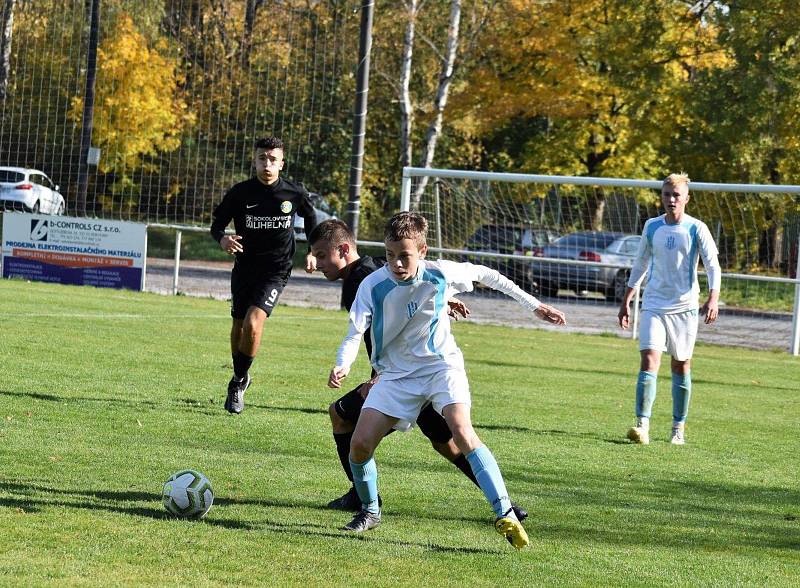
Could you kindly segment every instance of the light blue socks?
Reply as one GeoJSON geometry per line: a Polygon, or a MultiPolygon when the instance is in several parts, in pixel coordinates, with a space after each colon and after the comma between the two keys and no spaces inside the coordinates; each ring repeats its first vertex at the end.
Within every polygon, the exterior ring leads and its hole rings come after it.
{"type": "Polygon", "coordinates": [[[371,513],[376,514],[380,514],[377,485],[377,467],[374,458],[370,457],[368,460],[362,463],[355,463],[350,459],[350,464],[353,477],[353,481],[357,494],[361,500],[363,509],[371,513]]]}
{"type": "Polygon", "coordinates": [[[465,456],[468,461],[481,489],[498,517],[504,516],[511,508],[510,500],[498,465],[493,455],[486,446],[482,445],[465,456]]]}
{"type": "Polygon", "coordinates": [[[691,395],[691,377],[690,372],[684,375],[672,372],[672,379],[673,415],[673,424],[680,424],[684,423],[687,417],[689,404],[691,395]]]}
{"type": "Polygon", "coordinates": [[[636,417],[650,418],[653,404],[656,398],[657,380],[657,373],[643,370],[639,372],[636,388],[636,417]]]}

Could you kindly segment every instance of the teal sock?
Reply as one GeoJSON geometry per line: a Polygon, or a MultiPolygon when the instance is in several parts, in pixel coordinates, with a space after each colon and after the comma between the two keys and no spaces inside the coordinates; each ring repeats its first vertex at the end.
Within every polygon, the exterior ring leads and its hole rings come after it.
{"type": "Polygon", "coordinates": [[[380,511],[378,499],[377,480],[377,467],[374,458],[371,456],[368,460],[362,463],[356,463],[350,458],[350,463],[355,489],[362,503],[363,509],[377,515],[380,511]]]}
{"type": "Polygon", "coordinates": [[[486,446],[482,445],[468,454],[466,456],[481,489],[498,517],[503,516],[511,509],[510,500],[498,465],[493,455],[486,446]]]}
{"type": "Polygon", "coordinates": [[[657,373],[643,370],[639,372],[636,388],[636,416],[641,417],[650,418],[654,401],[656,396],[657,382],[657,373]]]}
{"type": "Polygon", "coordinates": [[[673,408],[673,423],[684,423],[688,414],[688,410],[691,394],[691,376],[689,371],[684,375],[672,372],[672,386],[673,408]]]}

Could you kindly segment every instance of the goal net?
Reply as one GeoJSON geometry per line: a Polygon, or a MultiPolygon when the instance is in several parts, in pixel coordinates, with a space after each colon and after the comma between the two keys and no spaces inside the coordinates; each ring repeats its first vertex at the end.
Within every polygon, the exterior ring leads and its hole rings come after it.
{"type": "MultiPolygon", "coordinates": [[[[497,268],[526,290],[578,317],[576,327],[586,320],[588,330],[617,330],[616,314],[639,243],[642,227],[647,219],[660,214],[660,181],[644,180],[528,175],[413,168],[404,168],[401,209],[422,212],[429,221],[429,245],[435,255],[459,261],[470,261],[497,268]]],[[[687,213],[705,221],[715,239],[723,272],[721,319],[718,324],[702,328],[700,339],[758,347],[797,347],[797,246],[800,232],[800,186],[783,186],[716,184],[692,182],[687,213]]],[[[703,301],[707,289],[701,263],[700,276],[703,301]]]]}

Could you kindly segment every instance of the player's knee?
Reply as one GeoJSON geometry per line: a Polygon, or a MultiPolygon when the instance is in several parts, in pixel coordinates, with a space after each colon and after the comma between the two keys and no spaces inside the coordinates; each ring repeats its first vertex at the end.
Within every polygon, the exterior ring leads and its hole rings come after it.
{"type": "Polygon", "coordinates": [[[480,446],[481,442],[474,430],[470,425],[462,425],[453,429],[453,440],[458,449],[465,454],[480,446]]]}
{"type": "Polygon", "coordinates": [[[354,435],[351,440],[350,451],[350,457],[354,462],[359,463],[366,461],[372,454],[374,450],[373,444],[367,439],[361,436],[354,435]]]}
{"type": "Polygon", "coordinates": [[[336,409],[336,403],[334,402],[329,405],[328,411],[331,422],[333,433],[342,433],[351,432],[354,428],[352,424],[338,413],[336,409]]]}

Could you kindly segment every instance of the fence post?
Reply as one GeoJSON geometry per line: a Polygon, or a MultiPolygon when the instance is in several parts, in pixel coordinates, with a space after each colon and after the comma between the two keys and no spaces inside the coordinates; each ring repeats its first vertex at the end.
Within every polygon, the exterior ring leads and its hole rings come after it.
{"type": "Polygon", "coordinates": [[[175,240],[174,268],[173,279],[173,295],[177,295],[178,291],[179,272],[180,262],[181,242],[182,234],[182,230],[177,230],[175,240]]]}
{"type": "Polygon", "coordinates": [[[412,179],[409,173],[405,167],[403,171],[401,189],[401,196],[400,211],[407,211],[410,209],[410,205],[411,185],[412,179]]]}
{"type": "MultiPolygon", "coordinates": [[[[441,215],[440,204],[440,183],[438,179],[434,183],[435,204],[436,224],[436,232],[437,246],[441,251],[442,247],[441,215]]],[[[443,259],[443,255],[440,250],[439,255],[439,259],[443,259]]]]}
{"type": "Polygon", "coordinates": [[[797,356],[800,354],[800,247],[799,250],[796,264],[795,279],[799,280],[795,285],[795,292],[793,312],[792,338],[790,351],[792,355],[797,356]]]}

